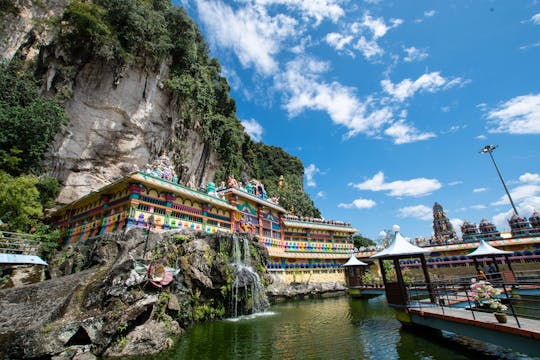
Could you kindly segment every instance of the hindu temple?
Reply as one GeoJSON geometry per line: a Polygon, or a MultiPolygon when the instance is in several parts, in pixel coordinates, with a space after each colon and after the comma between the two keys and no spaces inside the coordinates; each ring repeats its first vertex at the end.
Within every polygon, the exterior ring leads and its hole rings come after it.
{"type": "Polygon", "coordinates": [[[346,262],[353,250],[352,235],[357,232],[350,223],[314,218],[299,217],[288,213],[279,203],[279,198],[269,197],[262,183],[254,179],[244,184],[231,177],[218,187],[210,181],[204,191],[193,189],[178,183],[178,178],[170,160],[166,156],[162,156],[141,171],[136,170],[124,177],[61,208],[52,215],[53,223],[62,230],[62,239],[65,243],[84,242],[89,238],[106,233],[119,232],[135,227],[156,231],[163,231],[175,229],[188,229],[210,233],[222,232],[253,235],[269,250],[268,270],[278,273],[287,281],[294,281],[305,274],[313,281],[325,281],[343,278],[341,265],[346,262]]]}

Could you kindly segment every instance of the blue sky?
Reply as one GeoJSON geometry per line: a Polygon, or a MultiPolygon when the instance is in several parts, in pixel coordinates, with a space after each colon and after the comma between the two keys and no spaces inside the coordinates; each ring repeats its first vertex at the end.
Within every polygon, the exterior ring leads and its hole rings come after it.
{"type": "Polygon", "coordinates": [[[506,230],[511,208],[489,156],[478,154],[484,145],[497,144],[494,156],[521,215],[527,216],[540,207],[540,6],[537,1],[426,1],[253,0],[233,1],[211,0],[182,0],[182,4],[198,24],[210,46],[211,54],[219,59],[237,102],[237,113],[253,140],[280,147],[301,159],[305,166],[305,187],[326,219],[349,221],[365,236],[377,239],[381,231],[399,223],[403,235],[411,238],[432,235],[432,205],[438,201],[457,228],[465,220],[477,223],[483,218],[493,221],[501,230],[506,230]]]}

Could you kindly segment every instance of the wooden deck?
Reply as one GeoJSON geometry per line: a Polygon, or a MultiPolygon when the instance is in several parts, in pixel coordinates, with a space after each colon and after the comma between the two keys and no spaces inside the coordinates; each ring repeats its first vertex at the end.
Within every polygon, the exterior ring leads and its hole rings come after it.
{"type": "Polygon", "coordinates": [[[407,309],[413,324],[425,326],[441,330],[444,330],[471,337],[535,356],[540,356],[540,320],[518,317],[519,325],[514,317],[507,315],[507,323],[499,323],[495,318],[493,313],[473,311],[462,308],[455,308],[443,306],[426,307],[422,306],[414,306],[407,309]]]}

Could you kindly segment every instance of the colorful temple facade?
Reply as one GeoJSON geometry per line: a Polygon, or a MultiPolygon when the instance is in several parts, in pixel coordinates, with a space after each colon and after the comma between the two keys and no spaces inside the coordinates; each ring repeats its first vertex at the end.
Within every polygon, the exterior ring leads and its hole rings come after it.
{"type": "Polygon", "coordinates": [[[161,157],[157,166],[146,167],[144,171],[136,171],[97,191],[89,194],[61,208],[52,215],[52,222],[63,231],[63,241],[67,243],[83,242],[89,238],[106,233],[119,232],[134,227],[158,231],[174,229],[190,229],[212,233],[221,232],[253,235],[268,249],[269,257],[268,269],[285,271],[308,270],[332,270],[342,272],[341,265],[346,262],[353,250],[352,235],[357,232],[348,223],[288,215],[276,198],[268,198],[263,185],[255,180],[241,187],[234,178],[217,190],[213,183],[209,183],[205,192],[194,190],[176,183],[176,176],[167,158],[161,157]]]}

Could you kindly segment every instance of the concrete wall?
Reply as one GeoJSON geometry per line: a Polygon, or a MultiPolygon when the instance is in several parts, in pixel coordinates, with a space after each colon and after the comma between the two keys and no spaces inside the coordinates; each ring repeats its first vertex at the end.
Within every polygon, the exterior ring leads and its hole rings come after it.
{"type": "Polygon", "coordinates": [[[345,279],[343,269],[326,269],[322,270],[299,269],[293,270],[271,270],[269,271],[275,279],[281,283],[289,284],[296,282],[312,283],[321,282],[340,282],[345,283],[345,279]]]}

